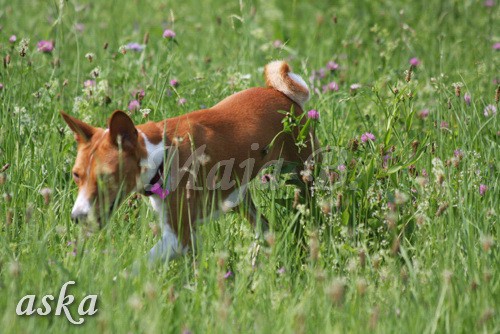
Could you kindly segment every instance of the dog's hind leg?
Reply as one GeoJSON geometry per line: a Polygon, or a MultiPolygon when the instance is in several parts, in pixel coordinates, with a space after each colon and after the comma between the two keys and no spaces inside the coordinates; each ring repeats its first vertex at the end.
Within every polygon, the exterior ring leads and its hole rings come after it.
{"type": "Polygon", "coordinates": [[[256,266],[257,259],[261,245],[259,241],[269,229],[269,223],[267,219],[259,212],[256,206],[249,191],[247,191],[244,199],[239,206],[240,212],[246,218],[253,228],[255,233],[254,238],[255,238],[251,245],[250,252],[252,267],[256,266]]]}

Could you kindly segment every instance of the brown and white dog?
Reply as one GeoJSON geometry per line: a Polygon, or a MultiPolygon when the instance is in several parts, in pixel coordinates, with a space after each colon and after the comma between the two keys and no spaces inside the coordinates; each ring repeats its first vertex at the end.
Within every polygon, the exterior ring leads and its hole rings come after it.
{"type": "Polygon", "coordinates": [[[229,96],[211,108],[190,113],[158,122],[150,122],[136,126],[128,115],[122,111],[115,111],[110,118],[107,129],[96,128],[62,112],[62,116],[75,135],[78,150],[72,176],[80,189],[71,213],[72,220],[84,220],[94,216],[99,221],[113,210],[127,194],[136,191],[149,196],[153,209],[161,216],[162,238],[150,251],[150,260],[168,260],[183,252],[190,246],[197,224],[214,216],[207,217],[207,207],[223,213],[244,204],[246,216],[254,227],[259,223],[263,230],[267,229],[267,220],[258,214],[247,190],[249,182],[265,167],[276,161],[290,162],[301,165],[311,158],[314,138],[310,136],[306,142],[306,147],[299,150],[294,140],[294,134],[283,132],[283,111],[303,114],[303,107],[309,98],[308,86],[301,77],[291,72],[287,62],[274,60],[265,67],[266,88],[251,88],[229,96]]]}

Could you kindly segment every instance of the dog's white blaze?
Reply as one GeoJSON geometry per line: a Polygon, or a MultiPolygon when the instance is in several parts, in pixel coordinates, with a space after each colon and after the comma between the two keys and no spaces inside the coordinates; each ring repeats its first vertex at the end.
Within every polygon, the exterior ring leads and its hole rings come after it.
{"type": "Polygon", "coordinates": [[[87,193],[85,189],[81,189],[78,194],[77,198],[74,204],[71,215],[74,217],[86,216],[89,214],[91,207],[89,199],[87,193]]]}
{"type": "MultiPolygon", "coordinates": [[[[174,232],[168,222],[168,218],[165,201],[157,195],[150,195],[150,202],[153,209],[159,216],[162,233],[161,239],[157,243],[149,252],[149,258],[150,262],[161,261],[166,262],[185,252],[187,248],[181,250],[178,237],[174,232]]],[[[152,143],[143,132],[139,131],[140,135],[143,137],[147,154],[147,157],[140,160],[140,165],[142,169],[140,176],[140,183],[137,190],[143,190],[138,188],[147,186],[157,172],[164,158],[165,148],[163,141],[156,144],[152,143]]],[[[167,183],[170,181],[167,178],[167,183]]]]}
{"type": "Polygon", "coordinates": [[[161,141],[157,144],[151,143],[147,137],[142,131],[140,133],[144,140],[147,153],[147,157],[140,161],[140,166],[144,169],[141,173],[140,178],[141,184],[138,185],[138,187],[144,187],[149,183],[156,173],[164,158],[165,149],[163,141],[161,141]]]}

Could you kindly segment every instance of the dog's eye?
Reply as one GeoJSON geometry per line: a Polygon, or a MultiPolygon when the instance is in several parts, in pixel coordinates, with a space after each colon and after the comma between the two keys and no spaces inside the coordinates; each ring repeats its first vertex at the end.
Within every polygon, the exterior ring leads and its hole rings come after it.
{"type": "Polygon", "coordinates": [[[78,173],[74,172],[73,171],[72,175],[75,182],[78,183],[80,179],[80,177],[78,173]]]}

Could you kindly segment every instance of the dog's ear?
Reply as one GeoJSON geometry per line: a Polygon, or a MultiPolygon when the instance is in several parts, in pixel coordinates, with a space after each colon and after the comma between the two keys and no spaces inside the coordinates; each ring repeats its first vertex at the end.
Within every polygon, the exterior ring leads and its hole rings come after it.
{"type": "Polygon", "coordinates": [[[85,143],[89,141],[96,131],[96,129],[92,126],[65,113],[65,112],[61,111],[60,113],[63,118],[75,135],[75,139],[79,142],[85,143]]]}
{"type": "Polygon", "coordinates": [[[138,136],[138,132],[131,118],[124,112],[120,110],[116,110],[112,115],[109,121],[110,140],[116,145],[119,146],[120,141],[123,148],[129,148],[133,147],[137,144],[138,136]]]}

